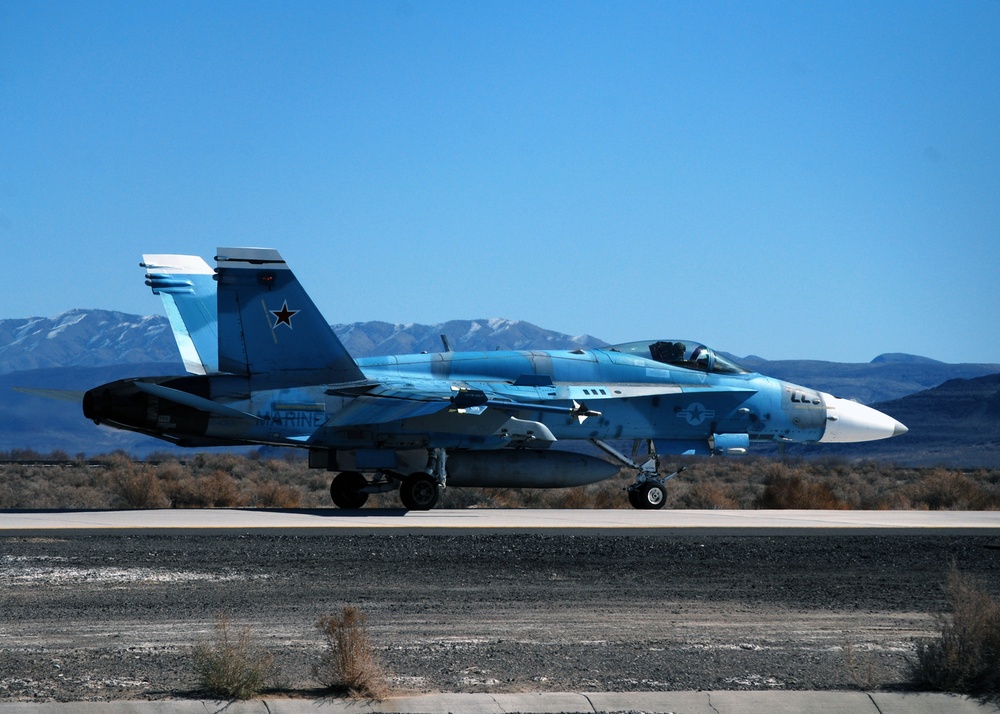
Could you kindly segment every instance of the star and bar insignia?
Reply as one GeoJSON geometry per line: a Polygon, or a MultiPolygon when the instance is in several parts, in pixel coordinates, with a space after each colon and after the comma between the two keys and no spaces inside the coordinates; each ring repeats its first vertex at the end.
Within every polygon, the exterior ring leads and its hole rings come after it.
{"type": "Polygon", "coordinates": [[[276,311],[272,310],[270,312],[275,316],[276,320],[274,324],[274,328],[282,324],[288,326],[290,330],[292,327],[291,318],[299,312],[299,310],[290,310],[287,305],[287,300],[282,305],[281,309],[276,311]]]}

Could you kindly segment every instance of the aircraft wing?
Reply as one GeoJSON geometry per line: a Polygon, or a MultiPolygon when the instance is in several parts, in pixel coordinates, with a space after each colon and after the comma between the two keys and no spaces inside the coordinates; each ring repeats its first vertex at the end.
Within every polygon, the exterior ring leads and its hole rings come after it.
{"type": "MultiPolygon", "coordinates": [[[[526,400],[519,399],[519,395],[500,394],[490,389],[473,388],[466,386],[429,387],[420,389],[379,385],[361,394],[350,394],[351,390],[341,391],[333,390],[329,393],[353,397],[352,401],[336,413],[323,426],[334,429],[356,426],[380,424],[429,416],[444,411],[452,411],[469,419],[481,416],[490,408],[509,415],[526,410],[582,416],[598,415],[600,412],[590,412],[575,402],[572,407],[552,403],[557,399],[525,393],[526,400]]],[[[492,434],[496,427],[492,425],[494,419],[482,419],[483,434],[492,434]]]]}
{"type": "Polygon", "coordinates": [[[457,385],[439,382],[422,388],[386,385],[368,386],[362,394],[354,390],[330,390],[330,394],[352,397],[352,401],[332,416],[324,425],[328,430],[393,422],[430,416],[447,411],[463,419],[465,432],[493,433],[495,419],[476,419],[488,411],[513,416],[522,411],[564,414],[582,421],[602,413],[586,405],[600,407],[601,401],[657,397],[690,398],[692,392],[722,399],[742,401],[753,394],[755,390],[725,389],[687,385],[617,385],[603,389],[562,384],[558,387],[519,387],[506,385],[502,390],[485,383],[457,385]]]}
{"type": "Polygon", "coordinates": [[[412,392],[389,391],[389,392],[363,394],[354,398],[347,406],[336,412],[323,426],[332,429],[371,424],[379,424],[430,415],[452,407],[452,402],[445,396],[435,398],[431,395],[412,392]]]}
{"type": "MultiPolygon", "coordinates": [[[[331,434],[349,432],[354,429],[376,428],[406,420],[408,429],[423,430],[428,432],[475,437],[495,436],[499,430],[509,423],[508,430],[515,431],[520,422],[504,411],[488,409],[484,406],[465,408],[457,404],[454,399],[456,392],[446,385],[441,389],[394,388],[384,385],[380,385],[360,394],[352,394],[350,390],[331,390],[329,394],[350,397],[350,401],[326,421],[321,429],[315,431],[307,441],[324,442],[331,434]]],[[[552,441],[556,440],[541,424],[536,432],[552,441]]],[[[392,433],[396,428],[390,425],[387,432],[392,433]]],[[[534,426],[535,422],[525,423],[534,426]]]]}

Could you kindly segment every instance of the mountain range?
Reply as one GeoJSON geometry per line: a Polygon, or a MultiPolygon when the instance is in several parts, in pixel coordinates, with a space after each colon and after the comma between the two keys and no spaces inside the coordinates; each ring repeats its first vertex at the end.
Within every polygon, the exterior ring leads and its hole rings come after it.
{"type": "MultiPolygon", "coordinates": [[[[133,315],[112,311],[76,309],[50,318],[0,319],[0,452],[26,448],[45,453],[55,450],[92,455],[120,449],[139,455],[171,448],[163,441],[92,425],[82,418],[78,404],[45,400],[11,391],[16,386],[82,391],[110,380],[131,376],[184,374],[166,317],[133,315]]],[[[842,363],[806,360],[770,360],[755,356],[733,358],[754,371],[876,406],[908,425],[911,433],[888,441],[846,446],[811,445],[795,449],[795,454],[890,459],[900,463],[1000,466],[1000,364],[953,364],[899,353],[876,356],[870,363],[842,363]]],[[[498,319],[456,320],[434,325],[361,322],[331,326],[353,356],[442,351],[442,334],[455,351],[491,351],[497,349],[571,349],[603,346],[608,343],[589,335],[571,336],[517,320],[498,319]]]]}

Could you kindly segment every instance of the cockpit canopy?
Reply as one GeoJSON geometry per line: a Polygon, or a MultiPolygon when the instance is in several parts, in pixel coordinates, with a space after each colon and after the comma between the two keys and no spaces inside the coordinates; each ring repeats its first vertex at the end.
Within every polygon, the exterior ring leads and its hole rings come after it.
{"type": "Polygon", "coordinates": [[[613,346],[604,349],[642,357],[673,366],[712,373],[727,374],[747,374],[749,371],[698,342],[679,340],[660,340],[632,342],[613,346]]]}

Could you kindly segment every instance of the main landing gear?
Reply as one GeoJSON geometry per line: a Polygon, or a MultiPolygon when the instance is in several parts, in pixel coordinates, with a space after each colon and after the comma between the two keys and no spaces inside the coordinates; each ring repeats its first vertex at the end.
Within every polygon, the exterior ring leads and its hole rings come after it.
{"type": "Polygon", "coordinates": [[[378,471],[370,482],[362,473],[355,471],[346,471],[338,473],[333,479],[330,488],[330,492],[333,502],[338,508],[349,509],[362,508],[368,500],[370,494],[399,490],[400,498],[405,508],[409,510],[429,510],[435,507],[439,499],[446,477],[445,467],[447,456],[444,449],[437,448],[431,451],[428,468],[406,476],[396,473],[378,471]]]}
{"type": "Polygon", "coordinates": [[[404,506],[409,510],[430,510],[437,504],[441,491],[446,486],[446,470],[447,454],[445,448],[435,448],[431,450],[428,466],[425,470],[413,473],[402,479],[400,487],[400,498],[404,506]]]}
{"type": "Polygon", "coordinates": [[[367,480],[361,473],[354,471],[346,471],[338,474],[334,478],[330,487],[331,498],[336,506],[343,509],[357,509],[363,507],[368,500],[369,494],[365,489],[370,485],[367,480]]]}
{"type": "MultiPolygon", "coordinates": [[[[634,459],[623,454],[606,443],[593,438],[592,443],[625,465],[638,471],[635,483],[629,485],[626,489],[629,502],[635,509],[662,509],[666,499],[666,492],[665,483],[675,477],[684,470],[684,467],[666,476],[661,477],[658,473],[659,460],[656,454],[652,441],[648,441],[648,450],[650,457],[646,462],[640,465],[634,459]]],[[[635,444],[634,457],[638,449],[639,442],[635,444]]]]}
{"type": "Polygon", "coordinates": [[[400,498],[405,508],[409,510],[430,510],[437,504],[440,494],[440,488],[436,478],[426,473],[415,473],[404,479],[400,486],[400,498]]]}

